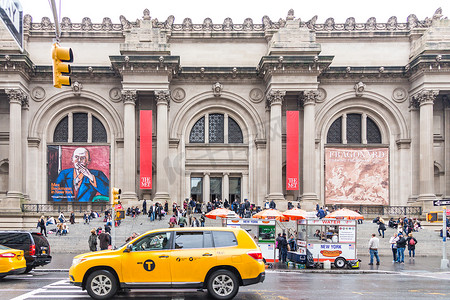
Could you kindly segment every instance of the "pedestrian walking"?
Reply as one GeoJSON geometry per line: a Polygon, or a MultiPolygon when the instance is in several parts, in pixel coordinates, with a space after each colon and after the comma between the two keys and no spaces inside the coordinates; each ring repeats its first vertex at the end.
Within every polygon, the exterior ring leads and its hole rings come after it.
{"type": "Polygon", "coordinates": [[[409,256],[411,258],[415,259],[415,249],[417,242],[416,238],[413,237],[412,233],[410,233],[409,232],[408,237],[406,240],[408,246],[409,256]]]}
{"type": "Polygon", "coordinates": [[[386,229],[386,227],[383,219],[381,218],[379,218],[378,223],[378,232],[380,237],[381,235],[383,239],[384,237],[384,233],[386,229]]]}
{"type": "Polygon", "coordinates": [[[373,259],[375,255],[375,257],[377,262],[375,263],[378,265],[380,265],[380,259],[378,253],[379,244],[379,240],[376,236],[376,234],[372,234],[372,238],[369,241],[370,260],[370,261],[369,265],[373,265],[373,259]]]}
{"type": "Polygon", "coordinates": [[[398,237],[396,232],[395,231],[393,235],[390,239],[391,248],[393,255],[393,263],[395,263],[397,259],[397,245],[398,237]]]}
{"type": "Polygon", "coordinates": [[[91,235],[89,237],[88,242],[90,251],[97,251],[97,237],[96,230],[95,228],[91,230],[91,235]]]}
{"type": "Polygon", "coordinates": [[[75,222],[75,215],[73,211],[72,210],[69,220],[71,224],[74,224],[75,222]]]}
{"type": "Polygon", "coordinates": [[[107,250],[111,240],[110,235],[104,231],[100,231],[102,232],[98,235],[98,239],[100,240],[100,249],[103,250],[107,250]]]}
{"type": "Polygon", "coordinates": [[[287,250],[288,244],[286,236],[286,232],[285,234],[284,232],[280,240],[280,248],[281,256],[280,254],[281,260],[281,262],[284,263],[287,261],[287,250]]]}
{"type": "Polygon", "coordinates": [[[45,235],[47,237],[46,227],[46,223],[44,219],[44,215],[43,217],[42,215],[38,222],[38,228],[40,228],[40,233],[45,235]]]}
{"type": "Polygon", "coordinates": [[[143,203],[142,207],[143,207],[142,211],[143,215],[146,215],[147,213],[147,203],[145,198],[143,201],[143,203]]]}
{"type": "Polygon", "coordinates": [[[203,213],[200,217],[200,226],[203,227],[205,226],[205,217],[203,213]]]}
{"type": "Polygon", "coordinates": [[[404,253],[406,245],[406,239],[402,236],[404,235],[400,233],[398,234],[397,249],[397,262],[400,263],[404,263],[404,253]]]}

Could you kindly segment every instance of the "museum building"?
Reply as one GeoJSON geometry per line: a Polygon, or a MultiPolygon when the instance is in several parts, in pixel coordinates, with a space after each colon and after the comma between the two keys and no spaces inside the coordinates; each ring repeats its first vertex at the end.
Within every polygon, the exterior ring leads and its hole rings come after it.
{"type": "Polygon", "coordinates": [[[391,16],[385,23],[373,18],[358,24],[352,16],[343,23],[336,23],[332,17],[319,25],[316,16],[307,21],[296,18],[293,10],[276,22],[265,15],[260,23],[248,18],[237,23],[230,18],[216,24],[208,17],[202,24],[195,24],[188,18],[177,24],[172,15],[161,22],[146,9],[140,19],[131,22],[121,15],[119,24],[106,17],[101,24],[94,24],[87,16],[80,24],[62,17],[60,46],[71,48],[74,54],[70,86],[53,88],[51,48],[56,28],[47,17],[35,21],[29,14],[23,17],[23,50],[18,46],[2,23],[0,32],[0,203],[2,210],[19,211],[21,203],[50,204],[56,202],[108,202],[110,187],[121,187],[124,206],[136,205],[139,198],[180,203],[190,196],[204,203],[213,199],[244,200],[260,205],[273,199],[281,209],[291,202],[309,210],[317,205],[420,206],[426,211],[432,210],[432,200],[450,197],[450,22],[438,8],[434,15],[420,21],[413,13],[404,21],[391,16]],[[150,156],[150,166],[145,166],[145,177],[142,161],[150,156]],[[141,132],[151,128],[149,141],[141,132]],[[141,147],[144,139],[150,148],[141,147]]]}

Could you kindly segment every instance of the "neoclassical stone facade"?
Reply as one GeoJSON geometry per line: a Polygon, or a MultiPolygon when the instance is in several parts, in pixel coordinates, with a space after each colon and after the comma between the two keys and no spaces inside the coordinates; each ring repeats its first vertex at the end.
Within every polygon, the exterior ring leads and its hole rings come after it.
{"type": "MultiPolygon", "coordinates": [[[[3,26],[0,37],[0,194],[2,210],[20,211],[20,203],[53,203],[49,196],[50,146],[109,147],[108,165],[110,186],[122,188],[125,205],[134,205],[138,199],[179,202],[190,196],[206,202],[214,198],[247,199],[259,205],[271,198],[283,209],[288,201],[300,201],[304,208],[313,208],[316,203],[328,204],[326,149],[387,149],[388,157],[387,176],[382,185],[388,191],[387,204],[393,206],[421,205],[428,212],[432,207],[432,199],[450,198],[450,23],[438,9],[433,16],[422,21],[412,14],[403,24],[393,16],[384,24],[371,17],[366,23],[356,23],[354,18],[348,18],[344,24],[335,23],[331,17],[322,24],[316,23],[317,16],[308,21],[299,20],[290,9],[286,18],[275,22],[264,16],[260,25],[247,18],[241,25],[228,18],[221,24],[215,24],[207,17],[202,24],[195,24],[188,18],[177,24],[171,15],[162,23],[145,10],[142,18],[133,23],[121,15],[118,25],[106,17],[101,24],[93,24],[88,17],[75,24],[68,18],[62,18],[61,46],[73,48],[72,87],[53,88],[50,50],[55,28],[48,17],[35,21],[28,14],[24,18],[24,52],[19,51],[3,26]],[[139,189],[140,110],[153,110],[153,189],[139,189]],[[286,111],[299,111],[299,190],[286,190],[286,111]]],[[[337,174],[334,183],[345,185],[337,174]]]]}

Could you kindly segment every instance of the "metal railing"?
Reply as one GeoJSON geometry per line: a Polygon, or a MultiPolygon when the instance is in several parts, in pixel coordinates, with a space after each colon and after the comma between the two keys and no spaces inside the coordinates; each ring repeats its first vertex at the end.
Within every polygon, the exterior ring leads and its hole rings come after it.
{"type": "Polygon", "coordinates": [[[110,206],[109,203],[79,203],[61,202],[63,203],[39,204],[35,204],[23,203],[21,206],[22,212],[46,213],[75,212],[83,213],[84,212],[94,210],[92,211],[103,212],[110,206]]]}
{"type": "Polygon", "coordinates": [[[353,205],[338,205],[337,208],[347,208],[353,210],[357,210],[362,214],[378,215],[401,216],[406,216],[415,215],[419,216],[422,215],[422,207],[418,206],[375,206],[353,205]]]}

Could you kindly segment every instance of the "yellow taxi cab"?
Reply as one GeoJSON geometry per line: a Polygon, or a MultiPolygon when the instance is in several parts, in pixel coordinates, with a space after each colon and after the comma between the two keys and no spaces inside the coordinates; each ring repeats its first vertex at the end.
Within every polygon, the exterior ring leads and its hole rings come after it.
{"type": "Polygon", "coordinates": [[[10,248],[2,245],[0,245],[0,279],[8,275],[12,275],[21,274],[25,272],[26,268],[26,261],[24,257],[24,251],[10,248]]]}
{"type": "Polygon", "coordinates": [[[263,282],[265,278],[265,268],[261,251],[249,234],[244,230],[237,228],[217,228],[198,227],[194,228],[169,228],[150,231],[136,238],[118,249],[87,253],[76,256],[69,271],[70,282],[74,285],[82,287],[93,299],[106,299],[115,295],[119,289],[159,288],[181,288],[206,289],[213,298],[220,299],[232,299],[238,293],[239,287],[263,282]]]}

